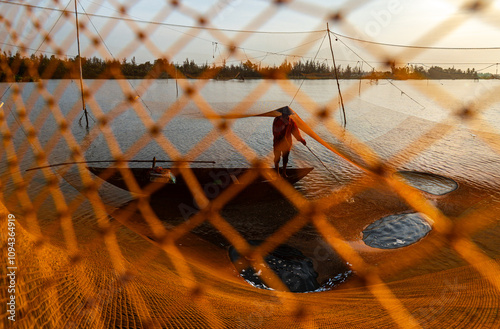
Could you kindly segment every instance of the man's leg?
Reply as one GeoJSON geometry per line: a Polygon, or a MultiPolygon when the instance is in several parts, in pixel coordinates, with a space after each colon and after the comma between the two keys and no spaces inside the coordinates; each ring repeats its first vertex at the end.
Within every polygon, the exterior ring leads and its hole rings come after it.
{"type": "Polygon", "coordinates": [[[274,150],[274,161],[275,169],[277,173],[278,175],[279,173],[279,164],[281,153],[282,152],[275,147],[274,150]]]}
{"type": "Polygon", "coordinates": [[[289,157],[290,151],[284,151],[283,154],[283,177],[287,177],[286,169],[289,157]]]}

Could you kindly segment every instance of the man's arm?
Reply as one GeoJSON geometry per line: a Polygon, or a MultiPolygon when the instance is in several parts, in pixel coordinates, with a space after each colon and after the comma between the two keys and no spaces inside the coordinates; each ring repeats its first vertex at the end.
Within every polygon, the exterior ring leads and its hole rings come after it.
{"type": "Polygon", "coordinates": [[[292,133],[294,137],[304,145],[306,145],[306,141],[305,140],[301,135],[300,130],[298,128],[297,124],[292,119],[292,133]]]}

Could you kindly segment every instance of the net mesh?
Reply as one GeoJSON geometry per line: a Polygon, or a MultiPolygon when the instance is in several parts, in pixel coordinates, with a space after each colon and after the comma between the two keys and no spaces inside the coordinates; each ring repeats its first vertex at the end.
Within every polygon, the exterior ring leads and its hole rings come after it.
{"type": "MultiPolygon", "coordinates": [[[[44,6],[1,1],[2,49],[17,49],[19,56],[0,55],[0,65],[3,77],[0,119],[0,133],[2,137],[0,182],[2,257],[2,324],[10,328],[214,328],[311,327],[496,328],[500,322],[498,311],[500,287],[498,201],[495,178],[486,173],[473,184],[467,180],[468,173],[457,173],[458,189],[448,196],[435,197],[411,186],[393,174],[415,159],[432,157],[435,144],[460,149],[459,128],[471,134],[489,155],[489,164],[499,160],[498,127],[489,119],[498,102],[499,86],[478,88],[467,104],[439,83],[414,85],[412,90],[447,110],[447,114],[426,130],[415,133],[404,128],[420,122],[416,116],[390,130],[399,136],[389,155],[379,151],[388,133],[376,130],[378,118],[359,115],[358,119],[373,130],[373,140],[362,140],[333,118],[340,113],[339,94],[333,91],[324,102],[317,102],[317,92],[286,78],[291,67],[281,64],[259,70],[266,79],[252,81],[253,87],[227,103],[225,114],[239,115],[249,113],[264,102],[278,108],[268,94],[279,90],[301,108],[305,122],[324,139],[337,155],[333,174],[341,176],[345,166],[353,166],[357,172],[349,182],[327,186],[319,196],[310,199],[280,177],[267,170],[273,153],[263,153],[237,131],[237,122],[218,118],[217,106],[204,91],[211,79],[219,79],[223,65],[206,65],[195,80],[171,60],[190,52],[199,39],[209,39],[214,63],[238,62],[263,63],[272,57],[286,64],[316,51],[319,42],[327,42],[326,20],[349,35],[360,34],[348,15],[367,5],[365,1],[347,1],[336,9],[299,1],[275,1],[249,15],[238,30],[217,29],[213,22],[234,10],[234,1],[219,1],[198,6],[182,1],[161,2],[155,10],[157,14],[147,21],[132,16],[140,1],[106,2],[114,17],[98,14],[102,4],[92,2],[79,16],[80,36],[88,41],[82,48],[81,58],[110,57],[109,43],[113,43],[113,64],[80,86],[78,58],[66,58],[76,47],[73,2],[47,1],[44,6]],[[331,259],[320,252],[331,250],[356,273],[340,287],[312,293],[292,293],[266,263],[265,257],[283,243],[309,247],[316,262],[328,263],[331,259]],[[180,161],[175,175],[185,180],[196,206],[184,205],[184,219],[164,220],[173,205],[150,198],[156,186],[141,186],[127,160],[145,156],[144,149],[151,145],[168,159],[180,161]],[[432,224],[432,232],[414,246],[378,252],[366,251],[360,237],[364,227],[386,214],[411,210],[424,214],[432,224]],[[215,198],[207,198],[206,187],[193,172],[194,164],[182,161],[202,158],[220,141],[256,171],[247,171],[215,198]],[[281,36],[293,55],[270,53],[250,57],[243,46],[253,38],[269,38],[267,25],[287,14],[317,20],[317,30],[281,36]],[[282,194],[280,215],[251,204],[228,207],[242,189],[250,185],[263,176],[282,194]],[[193,110],[210,125],[199,124],[205,134],[186,150],[178,141],[183,132],[166,133],[185,109],[193,110]],[[120,59],[132,57],[139,48],[157,60],[145,79],[131,81],[120,59]],[[253,267],[273,289],[257,289],[244,281],[231,261],[227,246],[232,246],[244,258],[244,265],[253,267]],[[155,79],[169,76],[170,88],[177,88],[176,96],[159,114],[148,107],[163,100],[147,99],[147,93],[157,87],[155,79]],[[113,162],[99,178],[86,169],[97,140],[113,162]],[[115,127],[131,116],[141,137],[124,145],[125,134],[115,127]],[[100,102],[111,78],[121,97],[106,108],[100,102]],[[65,60],[65,68],[33,55],[40,51],[65,60]],[[129,193],[105,182],[119,172],[129,193]],[[158,36],[164,27],[178,31],[177,37],[165,42],[158,36]],[[80,91],[87,107],[91,127],[84,129],[80,91]],[[179,16],[192,23],[185,26],[160,23],[179,16]],[[66,77],[53,84],[46,82],[66,69],[66,77]],[[246,228],[262,226],[259,236],[247,233],[246,228]],[[47,17],[57,17],[57,23],[47,26],[47,17]],[[257,246],[248,242],[253,239],[264,240],[257,246]],[[119,38],[127,30],[133,37],[119,38]],[[15,307],[8,306],[14,295],[15,307]]],[[[486,20],[496,7],[488,1],[473,1],[462,7],[448,3],[463,12],[436,25],[412,44],[433,45],[474,18],[486,20]]],[[[389,66],[402,58],[408,63],[430,49],[421,47],[388,48],[375,42],[362,44],[364,53],[389,66]]],[[[352,104],[379,86],[377,79],[368,84],[350,83],[342,92],[344,104],[352,104]]],[[[335,45],[349,53],[349,40],[333,36],[335,45]]],[[[385,112],[382,99],[376,110],[385,112]]]]}

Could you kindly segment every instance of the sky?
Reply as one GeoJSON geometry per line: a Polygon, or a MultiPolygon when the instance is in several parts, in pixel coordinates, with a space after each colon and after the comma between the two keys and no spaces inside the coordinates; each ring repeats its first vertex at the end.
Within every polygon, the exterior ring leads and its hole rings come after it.
{"type": "MultiPolygon", "coordinates": [[[[363,68],[372,67],[380,70],[387,59],[395,60],[398,65],[413,65],[467,68],[496,73],[500,54],[500,1],[484,1],[483,10],[471,11],[463,8],[471,1],[449,0],[376,0],[372,1],[348,0],[321,1],[317,0],[290,1],[286,4],[274,5],[274,1],[254,0],[181,0],[176,8],[164,0],[133,1],[127,0],[79,0],[79,20],[87,26],[80,34],[82,56],[134,60],[139,63],[166,57],[179,64],[188,59],[200,64],[238,64],[248,60],[265,65],[280,65],[283,61],[314,60],[331,64],[332,58],[326,31],[327,23],[333,33],[332,48],[338,65],[354,67],[363,63],[363,68]],[[92,44],[91,39],[104,39],[103,46],[97,48],[92,44]],[[139,29],[146,37],[141,43],[135,38],[139,29]],[[201,16],[205,19],[207,29],[199,29],[201,16]],[[341,13],[341,20],[330,19],[335,13],[341,13]],[[229,47],[236,44],[236,51],[230,54],[229,47]],[[126,7],[126,14],[119,10],[126,7]]],[[[69,57],[77,54],[74,14],[63,16],[61,10],[74,11],[74,0],[61,0],[56,3],[50,0],[13,1],[0,1],[0,10],[12,24],[10,30],[3,27],[0,31],[2,51],[17,51],[20,42],[29,48],[28,53],[40,52],[50,55],[60,46],[69,57]],[[36,20],[40,21],[43,28],[52,38],[47,42],[34,26],[36,20]],[[26,7],[18,4],[33,5],[29,14],[26,7]],[[12,37],[13,31],[20,37],[16,40],[12,37]]]]}

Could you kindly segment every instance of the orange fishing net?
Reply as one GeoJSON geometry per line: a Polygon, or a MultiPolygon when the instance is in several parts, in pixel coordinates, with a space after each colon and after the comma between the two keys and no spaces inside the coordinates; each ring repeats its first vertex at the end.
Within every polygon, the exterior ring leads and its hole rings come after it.
{"type": "MultiPolygon", "coordinates": [[[[406,120],[367,143],[333,119],[339,112],[339,95],[334,93],[320,106],[313,91],[306,91],[287,77],[289,66],[283,65],[261,71],[266,79],[258,80],[224,110],[225,119],[203,92],[210,80],[218,78],[221,66],[206,66],[194,81],[168,60],[184,52],[199,38],[211,37],[214,62],[246,56],[250,65],[258,60],[248,57],[242,45],[286,11],[318,19],[318,30],[303,34],[294,57],[312,52],[326,35],[325,20],[356,36],[356,28],[347,16],[367,4],[351,0],[333,10],[301,1],[274,1],[253,15],[240,30],[221,30],[210,24],[222,15],[229,15],[238,2],[220,1],[199,9],[182,1],[163,2],[149,22],[131,16],[138,1],[129,1],[124,5],[110,0],[113,18],[99,13],[97,3],[80,13],[80,34],[88,40],[81,57],[110,56],[106,44],[116,39],[116,30],[131,30],[135,38],[123,41],[114,59],[128,58],[139,46],[159,60],[146,78],[130,83],[119,60],[81,86],[91,123],[86,130],[81,108],[78,59],[66,60],[66,80],[50,84],[50,79],[65,70],[55,61],[45,62],[30,54],[41,50],[61,59],[75,48],[73,4],[53,1],[42,7],[1,1],[0,25],[10,44],[19,49],[19,56],[0,55],[0,65],[3,76],[0,121],[1,148],[0,183],[2,325],[7,328],[329,328],[345,327],[354,328],[496,328],[500,325],[499,302],[500,285],[498,205],[498,177],[478,174],[476,181],[466,179],[468,174],[451,177],[456,184],[445,193],[430,193],[406,180],[401,169],[416,158],[437,159],[434,149],[461,148],[466,137],[488,152],[488,165],[494,164],[499,155],[498,128],[488,117],[497,104],[498,85],[476,90],[474,98],[465,106],[439,83],[417,84],[411,88],[449,111],[446,117],[418,132],[405,128],[422,122],[416,115],[406,120]],[[299,127],[328,150],[340,166],[328,169],[340,177],[347,166],[356,173],[349,180],[326,181],[326,192],[311,199],[269,169],[272,157],[248,142],[252,134],[237,134],[238,124],[226,118],[266,112],[277,107],[267,94],[277,89],[295,101],[291,108],[300,108],[299,127]],[[378,249],[365,245],[362,231],[382,217],[406,212],[419,212],[432,229],[421,241],[402,248],[378,249]],[[320,283],[327,282],[334,274],[347,273],[340,284],[310,292],[293,293],[266,261],[286,244],[311,261],[320,283]],[[191,199],[181,204],[153,197],[157,184],[142,184],[128,160],[140,158],[150,144],[176,164],[173,174],[162,185],[185,181],[191,199]],[[213,195],[195,171],[195,163],[185,162],[210,152],[220,140],[252,169],[240,175],[216,176],[213,195]],[[186,108],[207,121],[204,136],[187,150],[177,142],[188,130],[168,130],[186,108]],[[155,79],[167,76],[178,92],[174,101],[157,113],[136,96],[158,87],[155,79]],[[282,198],[253,202],[234,203],[239,193],[259,180],[267,180],[282,198]],[[99,178],[89,171],[88,155],[98,140],[109,157],[99,178]],[[115,129],[130,115],[143,135],[125,146],[121,142],[130,130],[115,129]],[[184,30],[165,47],[154,35],[164,27],[184,30]],[[272,290],[255,288],[240,273],[249,268],[272,290]],[[190,19],[194,27],[173,26],[160,23],[179,14],[190,19]],[[117,88],[122,97],[104,107],[100,102],[110,88],[117,88]],[[393,153],[379,156],[379,143],[392,137],[393,153]],[[105,181],[117,175],[126,190],[105,181]],[[52,14],[59,22],[49,27],[43,23],[52,14]],[[254,106],[269,102],[271,107],[256,113],[254,106]],[[102,19],[97,33],[92,20],[102,19]]],[[[461,9],[465,15],[453,16],[422,37],[416,44],[431,44],[468,21],[496,8],[488,2],[478,1],[461,9]]],[[[367,43],[363,49],[382,62],[393,63],[397,58],[412,59],[425,50],[418,47],[405,48],[395,55],[378,43],[367,43]]],[[[377,83],[351,83],[343,92],[345,104],[377,87],[377,83]]],[[[449,184],[435,175],[433,184],[449,184]]],[[[384,118],[372,116],[373,127],[384,118]]]]}

